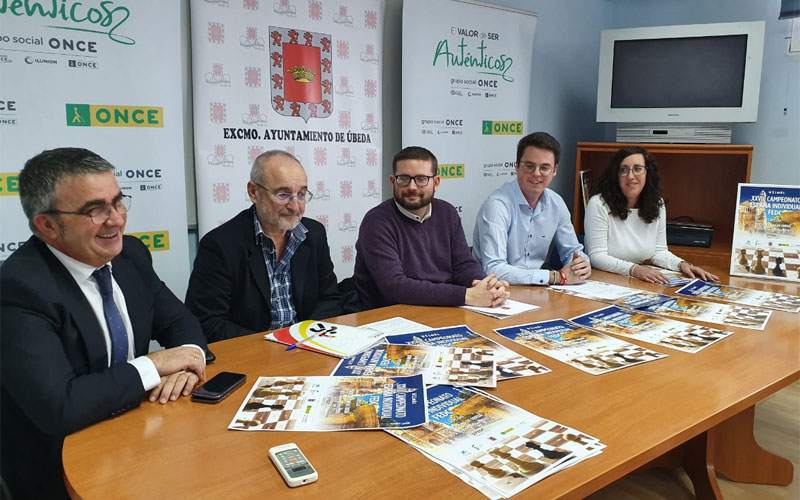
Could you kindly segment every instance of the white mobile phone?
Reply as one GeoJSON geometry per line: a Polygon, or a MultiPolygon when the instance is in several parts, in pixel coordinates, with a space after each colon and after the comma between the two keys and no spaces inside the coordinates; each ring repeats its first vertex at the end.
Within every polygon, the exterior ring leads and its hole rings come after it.
{"type": "Polygon", "coordinates": [[[270,458],[289,487],[295,487],[300,486],[314,482],[319,478],[317,473],[295,443],[289,443],[277,446],[270,449],[269,454],[270,458]]]}

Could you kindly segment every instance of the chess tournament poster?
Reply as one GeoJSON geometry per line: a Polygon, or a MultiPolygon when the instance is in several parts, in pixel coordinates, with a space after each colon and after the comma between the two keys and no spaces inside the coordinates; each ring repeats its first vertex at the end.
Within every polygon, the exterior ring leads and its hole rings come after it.
{"type": "Polygon", "coordinates": [[[605,446],[595,438],[576,430],[530,413],[520,408],[472,388],[441,385],[430,387],[426,390],[429,403],[427,424],[415,428],[388,431],[424,454],[490,498],[508,498],[551,474],[577,463],[602,451],[605,446]]]}
{"type": "Polygon", "coordinates": [[[800,185],[743,184],[739,183],[732,246],[730,275],[800,282],[800,212],[800,185]]]}
{"type": "Polygon", "coordinates": [[[394,429],[418,426],[427,422],[427,405],[422,376],[416,375],[407,377],[328,377],[324,376],[296,377],[259,377],[249,392],[228,428],[232,430],[259,431],[328,431],[374,429],[394,429]]]}
{"type": "Polygon", "coordinates": [[[335,369],[331,376],[368,376],[391,377],[422,374],[425,384],[446,384],[460,386],[496,387],[497,378],[495,374],[495,350],[465,347],[443,347],[423,345],[384,344],[369,349],[355,356],[343,359],[335,369]]]}
{"type": "Polygon", "coordinates": [[[642,363],[667,357],[667,355],[621,340],[572,322],[557,317],[557,319],[526,324],[493,330],[498,334],[533,350],[593,375],[599,375],[642,363]]]}
{"type": "Polygon", "coordinates": [[[473,331],[465,325],[460,325],[405,334],[389,335],[385,339],[388,344],[426,345],[446,347],[465,347],[489,349],[494,350],[495,362],[495,367],[497,374],[497,380],[536,375],[550,372],[550,369],[517,353],[494,341],[473,331]]]}
{"type": "Polygon", "coordinates": [[[571,318],[570,321],[605,333],[620,335],[637,340],[656,344],[660,346],[691,353],[695,353],[734,333],[717,329],[621,308],[615,305],[604,308],[571,318]]]}

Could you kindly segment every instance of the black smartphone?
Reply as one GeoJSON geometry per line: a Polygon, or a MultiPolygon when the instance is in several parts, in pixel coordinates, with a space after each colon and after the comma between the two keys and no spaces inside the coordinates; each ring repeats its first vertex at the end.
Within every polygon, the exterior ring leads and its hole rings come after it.
{"type": "Polygon", "coordinates": [[[215,404],[223,400],[246,381],[246,375],[237,373],[227,372],[220,372],[192,392],[192,401],[197,402],[215,404]]]}

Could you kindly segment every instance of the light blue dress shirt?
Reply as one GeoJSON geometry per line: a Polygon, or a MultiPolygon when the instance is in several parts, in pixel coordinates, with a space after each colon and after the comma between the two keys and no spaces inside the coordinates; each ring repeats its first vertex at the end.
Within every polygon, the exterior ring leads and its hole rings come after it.
{"type": "Polygon", "coordinates": [[[495,190],[483,204],[478,212],[473,237],[473,255],[487,274],[495,272],[498,278],[513,284],[528,285],[548,285],[550,271],[541,269],[547,257],[551,240],[563,266],[572,261],[573,250],[578,250],[582,256],[588,260],[572,226],[568,209],[562,198],[552,190],[546,188],[540,197],[535,209],[531,209],[519,186],[518,181],[514,179],[495,190]]]}

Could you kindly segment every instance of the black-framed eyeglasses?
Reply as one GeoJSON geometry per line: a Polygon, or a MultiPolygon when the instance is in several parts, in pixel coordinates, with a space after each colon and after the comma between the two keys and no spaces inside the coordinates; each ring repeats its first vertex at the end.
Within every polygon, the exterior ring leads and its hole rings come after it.
{"type": "Polygon", "coordinates": [[[395,176],[395,183],[401,187],[407,187],[410,183],[412,178],[418,187],[425,187],[429,184],[430,180],[436,176],[434,175],[420,175],[412,176],[404,174],[400,174],[395,176]]]}
{"type": "Polygon", "coordinates": [[[295,194],[283,192],[276,193],[258,183],[253,181],[255,185],[263,189],[273,196],[278,203],[282,205],[289,204],[296,197],[299,203],[309,203],[313,197],[313,193],[307,190],[295,194]]]}
{"type": "Polygon", "coordinates": [[[42,212],[44,214],[51,214],[58,215],[65,214],[80,215],[89,217],[95,225],[99,225],[103,224],[110,219],[112,207],[119,215],[125,215],[130,208],[132,196],[121,194],[118,198],[110,203],[99,204],[83,211],[71,211],[49,210],[42,212]]]}
{"type": "Polygon", "coordinates": [[[548,164],[540,165],[530,162],[518,162],[517,165],[519,167],[526,173],[534,173],[538,167],[539,172],[543,175],[547,175],[551,173],[554,169],[553,165],[548,164]]]}
{"type": "Polygon", "coordinates": [[[648,167],[641,165],[634,165],[633,167],[621,166],[618,168],[618,172],[619,176],[627,176],[631,171],[637,176],[644,174],[648,167]]]}

